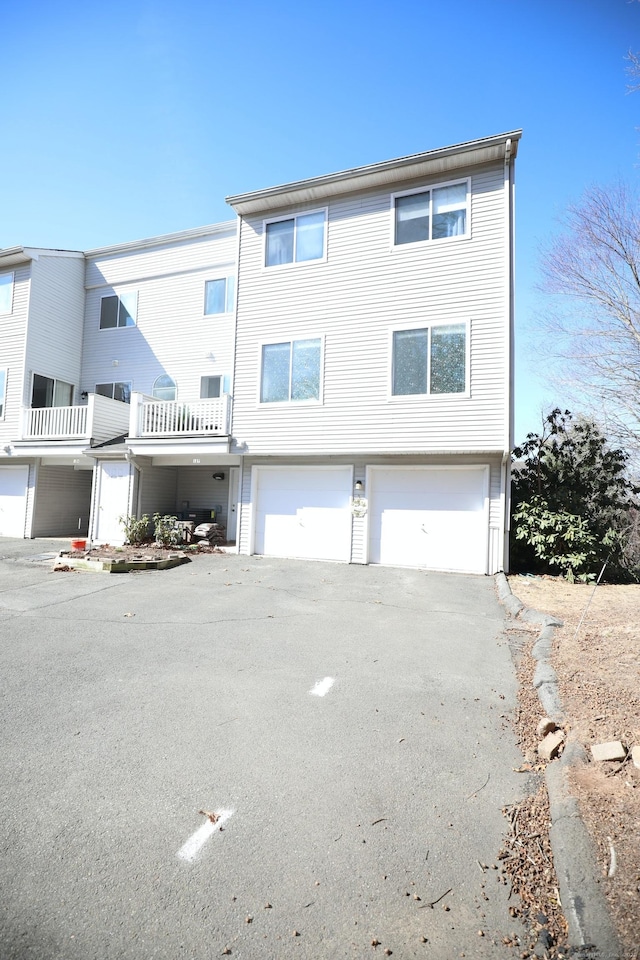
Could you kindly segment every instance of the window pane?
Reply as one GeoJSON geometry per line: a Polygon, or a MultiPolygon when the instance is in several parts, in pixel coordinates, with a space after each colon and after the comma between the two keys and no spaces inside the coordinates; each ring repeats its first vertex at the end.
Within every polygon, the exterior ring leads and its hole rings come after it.
{"type": "Polygon", "coordinates": [[[324,236],[325,216],[323,212],[298,216],[296,222],[296,261],[306,261],[316,259],[321,259],[324,255],[324,236]]]}
{"type": "Polygon", "coordinates": [[[103,384],[97,384],[95,390],[96,394],[109,398],[113,398],[114,386],[116,386],[112,383],[105,383],[103,384]]]}
{"type": "Polygon", "coordinates": [[[226,287],[226,281],[224,278],[205,282],[205,315],[220,314],[225,313],[226,287]]]}
{"type": "Polygon", "coordinates": [[[392,391],[394,395],[427,394],[427,370],[428,330],[395,331],[393,337],[393,382],[392,391]]]}
{"type": "Polygon", "coordinates": [[[0,371],[0,418],[4,417],[5,396],[6,392],[6,370],[2,369],[0,371]]]}
{"type": "Polygon", "coordinates": [[[11,273],[0,274],[0,314],[7,314],[12,312],[13,290],[13,283],[14,275],[12,271],[11,273]]]}
{"type": "Polygon", "coordinates": [[[431,333],[431,367],[430,390],[431,394],[452,393],[464,393],[466,388],[466,328],[464,324],[447,326],[433,327],[431,333]]]}
{"type": "Polygon", "coordinates": [[[263,345],[262,360],[261,402],[274,402],[287,401],[289,397],[290,343],[263,345]]]}
{"type": "Polygon", "coordinates": [[[113,383],[113,399],[126,403],[130,403],[131,391],[131,384],[123,382],[113,383]]]}
{"type": "Polygon", "coordinates": [[[55,381],[53,396],[53,406],[57,407],[64,406],[68,406],[72,405],[73,395],[73,385],[60,381],[55,381]]]}
{"type": "Polygon", "coordinates": [[[429,240],[429,192],[400,197],[395,199],[395,244],[401,244],[429,240]]]}
{"type": "Polygon", "coordinates": [[[235,307],[235,276],[229,276],[226,280],[226,312],[231,313],[235,307]]]}
{"type": "Polygon", "coordinates": [[[293,262],[294,224],[294,219],[266,224],[266,266],[271,266],[293,262]]]}
{"type": "Polygon", "coordinates": [[[462,183],[433,190],[433,239],[464,235],[466,231],[466,184],[462,183]]]}
{"type": "Polygon", "coordinates": [[[152,396],[156,399],[164,401],[174,401],[176,398],[176,385],[173,379],[167,375],[161,375],[155,381],[152,392],[152,396]]]}
{"type": "Polygon", "coordinates": [[[300,341],[293,342],[292,357],[291,400],[298,400],[319,399],[320,377],[321,343],[319,339],[300,341]]]}
{"type": "Polygon", "coordinates": [[[218,375],[214,377],[201,377],[201,385],[200,398],[203,399],[219,398],[221,393],[221,379],[218,375]]]}
{"type": "Polygon", "coordinates": [[[32,408],[41,408],[53,406],[53,398],[54,382],[52,379],[35,374],[33,378],[32,395],[32,408]]]}
{"type": "Polygon", "coordinates": [[[136,326],[137,302],[137,293],[121,294],[120,301],[120,308],[118,325],[121,327],[126,326],[136,326]]]}
{"type": "Polygon", "coordinates": [[[118,310],[119,302],[117,296],[102,297],[101,304],[100,329],[115,328],[118,324],[118,310]]]}

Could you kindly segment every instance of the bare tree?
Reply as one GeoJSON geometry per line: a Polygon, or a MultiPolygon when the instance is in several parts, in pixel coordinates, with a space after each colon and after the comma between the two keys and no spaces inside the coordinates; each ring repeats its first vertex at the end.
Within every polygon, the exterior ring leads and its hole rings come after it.
{"type": "Polygon", "coordinates": [[[569,208],[563,220],[564,232],[553,241],[543,259],[544,289],[551,296],[544,323],[546,329],[545,352],[560,362],[556,366],[566,394],[577,397],[611,433],[636,454],[640,449],[640,201],[624,185],[611,188],[592,187],[580,203],[569,208]]]}

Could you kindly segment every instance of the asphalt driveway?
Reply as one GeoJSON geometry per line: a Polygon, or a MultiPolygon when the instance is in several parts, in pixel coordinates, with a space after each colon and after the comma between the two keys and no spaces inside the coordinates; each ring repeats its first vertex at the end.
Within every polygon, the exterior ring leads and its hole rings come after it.
{"type": "Polygon", "coordinates": [[[332,958],[389,955],[400,958],[514,957],[501,938],[517,929],[508,912],[507,890],[494,869],[505,825],[500,808],[520,798],[526,785],[513,771],[521,762],[507,718],[514,707],[516,686],[503,619],[491,578],[429,574],[419,571],[210,555],[171,571],[130,574],[57,573],[28,557],[49,552],[53,545],[0,540],[0,671],[2,695],[0,951],[4,959],[212,958],[332,958]]]}

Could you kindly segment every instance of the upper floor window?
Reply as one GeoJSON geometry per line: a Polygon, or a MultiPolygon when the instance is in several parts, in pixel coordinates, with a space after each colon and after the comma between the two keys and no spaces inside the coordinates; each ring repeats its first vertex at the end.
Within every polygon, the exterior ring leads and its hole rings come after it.
{"type": "Polygon", "coordinates": [[[392,395],[423,395],[462,394],[468,391],[468,363],[467,354],[468,329],[466,323],[427,326],[423,328],[393,331],[392,395]]]}
{"type": "Polygon", "coordinates": [[[219,376],[207,376],[201,378],[200,399],[207,399],[218,398],[221,396],[222,378],[219,376]]]}
{"type": "Polygon", "coordinates": [[[262,352],[260,402],[277,402],[319,400],[320,396],[321,364],[321,340],[318,338],[263,345],[262,352]]]}
{"type": "Polygon", "coordinates": [[[61,380],[33,374],[31,408],[44,408],[66,406],[72,406],[74,386],[61,380]]]}
{"type": "Polygon", "coordinates": [[[169,376],[165,374],[158,377],[154,383],[152,393],[153,398],[164,401],[176,401],[176,382],[169,376]]]}
{"type": "Polygon", "coordinates": [[[235,278],[231,276],[222,278],[211,280],[205,282],[205,306],[204,311],[205,315],[213,315],[233,312],[234,306],[234,298],[235,278]]]}
{"type": "Polygon", "coordinates": [[[14,272],[0,274],[0,314],[12,314],[13,302],[14,272]]]}
{"type": "Polygon", "coordinates": [[[109,383],[97,384],[95,390],[96,394],[130,404],[132,382],[115,382],[109,383]]]}
{"type": "Polygon", "coordinates": [[[0,369],[0,419],[4,418],[5,411],[6,389],[7,373],[6,369],[0,369]]]}
{"type": "Polygon", "coordinates": [[[394,244],[398,245],[449,238],[467,236],[469,225],[469,180],[393,196],[394,228],[394,244]]]}
{"type": "Polygon", "coordinates": [[[100,329],[109,329],[135,326],[137,317],[137,292],[124,294],[106,296],[101,298],[100,321],[100,329]]]}
{"type": "Polygon", "coordinates": [[[320,260],[325,257],[326,209],[286,218],[265,222],[265,266],[269,267],[297,262],[320,260]]]}

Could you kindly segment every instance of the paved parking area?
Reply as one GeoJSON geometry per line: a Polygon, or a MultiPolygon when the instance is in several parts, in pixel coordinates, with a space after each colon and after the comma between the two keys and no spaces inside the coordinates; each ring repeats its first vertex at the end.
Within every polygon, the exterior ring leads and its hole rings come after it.
{"type": "MultiPolygon", "coordinates": [[[[512,770],[521,763],[507,718],[515,705],[515,678],[492,579],[379,568],[212,555],[171,571],[130,574],[56,573],[7,541],[0,542],[0,663],[2,699],[0,943],[4,960],[143,958],[330,958],[375,956],[389,950],[397,958],[514,957],[501,938],[516,929],[508,914],[507,890],[482,863],[495,864],[505,826],[500,808],[520,797],[525,785],[512,770]],[[223,816],[214,826],[199,810],[223,816]]],[[[31,541],[31,555],[48,553],[44,542],[31,541]]]]}

